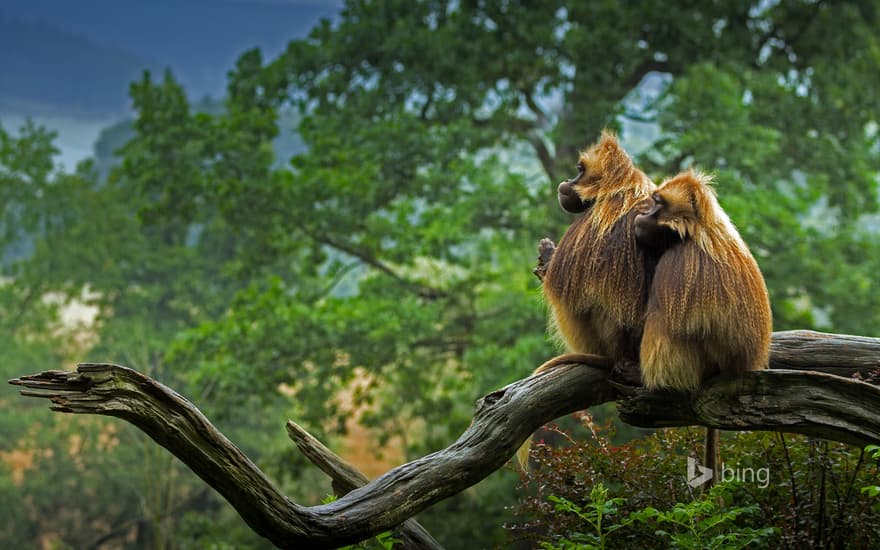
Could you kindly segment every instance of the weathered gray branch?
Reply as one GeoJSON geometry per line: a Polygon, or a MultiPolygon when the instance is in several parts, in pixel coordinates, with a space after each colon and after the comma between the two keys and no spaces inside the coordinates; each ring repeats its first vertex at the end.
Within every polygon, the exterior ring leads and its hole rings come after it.
{"type": "Polygon", "coordinates": [[[770,368],[775,369],[810,370],[829,373],[846,377],[851,376],[857,372],[865,373],[880,368],[880,339],[860,336],[821,333],[806,330],[775,332],[771,342],[770,368]]]}
{"type": "MultiPolygon", "coordinates": [[[[334,453],[313,436],[295,422],[288,420],[287,425],[288,435],[303,455],[307,457],[311,462],[331,478],[334,492],[337,496],[342,496],[361,486],[366,485],[369,481],[367,477],[352,465],[334,453]]],[[[408,519],[399,528],[399,532],[395,537],[399,542],[394,548],[426,550],[443,548],[418,522],[413,519],[408,519]]]]}
{"type": "Polygon", "coordinates": [[[51,399],[53,411],[116,416],[131,422],[171,452],[229,501],[251,528],[280,547],[333,548],[361,540],[393,528],[434,503],[465,490],[501,467],[533,431],[548,420],[613,399],[615,393],[605,381],[607,373],[600,369],[568,366],[520,381],[485,396],[478,401],[473,423],[454,444],[440,451],[401,466],[329,504],[307,507],[289,501],[236,446],[221,434],[192,404],[170,389],[132,369],[110,364],[81,364],[75,372],[50,371],[9,381],[24,388],[22,395],[51,399]]]}
{"type": "MultiPolygon", "coordinates": [[[[557,417],[620,397],[608,380],[608,370],[594,366],[563,366],[516,382],[479,399],[472,424],[450,447],[398,467],[327,505],[305,507],[287,500],[242,452],[229,441],[187,400],[154,380],[125,367],[103,364],[83,364],[74,372],[51,371],[9,381],[25,388],[23,395],[52,399],[52,411],[118,416],[132,423],[174,454],[227,499],[254,530],[280,547],[330,548],[358,541],[399,525],[431,505],[473,485],[502,466],[535,428],[557,417]]],[[[861,373],[870,380],[880,366],[880,339],[797,331],[774,334],[770,370],[733,378],[720,377],[708,382],[702,393],[691,395],[635,392],[620,405],[622,419],[638,425],[662,426],[703,424],[730,430],[773,430],[802,433],[855,444],[880,443],[880,389],[868,382],[831,375],[861,373]]],[[[324,470],[337,481],[355,485],[365,480],[325,460],[324,470]]]]}
{"type": "Polygon", "coordinates": [[[880,441],[880,387],[860,381],[822,373],[788,370],[769,370],[713,379],[700,393],[692,396],[661,392],[639,394],[617,405],[622,421],[640,427],[663,427],[699,424],[726,430],[763,430],[798,433],[862,446],[880,441]]]}
{"type": "Polygon", "coordinates": [[[316,466],[331,478],[334,492],[337,496],[345,495],[351,491],[368,483],[369,479],[352,465],[339,457],[308,432],[290,419],[287,423],[288,435],[303,455],[307,458],[316,466]]]}

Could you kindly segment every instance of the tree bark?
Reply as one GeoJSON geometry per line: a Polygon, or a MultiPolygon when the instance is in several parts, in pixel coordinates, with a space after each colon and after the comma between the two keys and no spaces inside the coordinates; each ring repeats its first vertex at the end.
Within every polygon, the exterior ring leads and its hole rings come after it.
{"type": "Polygon", "coordinates": [[[770,368],[777,369],[810,370],[829,373],[847,377],[860,373],[867,375],[870,371],[880,369],[880,339],[860,336],[833,334],[804,330],[775,332],[771,341],[770,368]]]}
{"type": "MultiPolygon", "coordinates": [[[[774,333],[770,370],[710,380],[699,394],[650,393],[639,390],[620,394],[609,381],[606,367],[586,365],[565,365],[513,383],[478,400],[473,422],[457,441],[445,449],[403,465],[325,505],[308,507],[289,501],[243,453],[222,434],[192,404],[171,389],[127,367],[105,364],[81,364],[75,372],[49,371],[9,381],[23,387],[22,395],[51,399],[53,411],[116,416],[134,424],[188,465],[193,471],[228,500],[251,527],[279,547],[331,548],[361,540],[395,527],[435,503],[472,486],[505,464],[523,441],[544,423],[569,413],[623,397],[619,409],[623,420],[644,427],[703,425],[729,430],[770,430],[800,433],[859,445],[880,444],[880,388],[871,384],[880,366],[880,339],[799,331],[774,333]],[[844,378],[855,374],[865,379],[844,378]]],[[[365,480],[325,457],[312,459],[338,483],[351,487],[365,480]]],[[[293,439],[305,437],[292,422],[287,427],[293,439]]],[[[314,442],[298,447],[315,450],[314,442]]]]}
{"type": "MultiPolygon", "coordinates": [[[[288,435],[300,451],[316,466],[331,478],[334,492],[337,496],[342,496],[361,486],[366,485],[369,481],[367,477],[352,465],[334,453],[313,436],[295,422],[288,420],[287,426],[288,435]]],[[[426,529],[413,519],[407,519],[398,529],[395,538],[400,542],[395,544],[395,548],[421,550],[442,549],[441,545],[434,539],[426,529]]]]}
{"type": "Polygon", "coordinates": [[[52,411],[113,416],[129,421],[188,465],[192,470],[230,502],[251,528],[280,548],[333,548],[356,542],[394,528],[422,510],[473,485],[504,465],[524,440],[541,425],[551,419],[613,399],[613,388],[604,382],[607,372],[601,368],[566,366],[510,385],[478,399],[473,424],[451,446],[399,467],[329,504],[307,507],[289,501],[241,451],[224,436],[192,404],[172,390],[132,369],[112,364],[80,364],[75,372],[49,371],[9,381],[25,388],[21,395],[51,399],[52,411]]]}

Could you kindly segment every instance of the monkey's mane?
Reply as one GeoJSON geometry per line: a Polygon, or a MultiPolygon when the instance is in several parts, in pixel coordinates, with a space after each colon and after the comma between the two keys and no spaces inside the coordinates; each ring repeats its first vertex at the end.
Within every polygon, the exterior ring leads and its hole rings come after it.
{"type": "Polygon", "coordinates": [[[748,248],[735,226],[720,205],[713,185],[714,181],[712,175],[690,169],[667,180],[660,186],[659,191],[667,198],[667,202],[684,204],[686,215],[673,217],[665,223],[684,239],[690,238],[714,261],[728,264],[734,256],[750,255],[748,248]]]}
{"type": "Polygon", "coordinates": [[[649,197],[656,185],[640,170],[636,168],[626,151],[621,147],[615,134],[608,130],[604,130],[599,141],[584,153],[582,158],[586,161],[589,173],[598,178],[597,184],[598,188],[593,207],[587,215],[597,236],[605,235],[618,220],[626,215],[639,202],[649,197]]]}
{"type": "Polygon", "coordinates": [[[598,307],[610,320],[609,325],[633,327],[640,323],[644,305],[643,296],[646,290],[646,277],[643,266],[643,257],[634,235],[635,206],[650,196],[656,185],[640,170],[636,168],[613,134],[605,131],[599,142],[582,154],[581,159],[586,165],[586,175],[594,178],[593,185],[597,185],[597,193],[589,210],[571,225],[561,241],[548,268],[544,286],[576,310],[586,312],[598,307]]]}
{"type": "MultiPolygon", "coordinates": [[[[702,360],[714,364],[727,365],[731,368],[752,368],[765,363],[771,325],[766,286],[757,264],[737,230],[720,205],[711,184],[711,177],[698,171],[688,170],[664,182],[658,191],[670,207],[672,219],[666,223],[685,237],[685,241],[664,252],[657,266],[650,295],[649,311],[660,312],[669,333],[682,338],[702,338],[705,351],[710,355],[723,352],[727,356],[707,357],[702,360]]],[[[670,385],[666,379],[661,385],[670,385]]]]}

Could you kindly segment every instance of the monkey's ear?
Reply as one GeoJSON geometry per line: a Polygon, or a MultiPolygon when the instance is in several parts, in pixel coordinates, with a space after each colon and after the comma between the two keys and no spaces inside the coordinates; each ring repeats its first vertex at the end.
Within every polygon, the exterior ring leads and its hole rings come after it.
{"type": "Polygon", "coordinates": [[[615,151],[622,150],[619,143],[616,133],[612,130],[607,129],[603,129],[600,137],[599,144],[600,148],[605,151],[615,151]]]}
{"type": "Polygon", "coordinates": [[[716,200],[715,189],[711,186],[712,180],[711,175],[690,168],[665,181],[661,187],[666,189],[678,195],[680,205],[688,204],[695,217],[700,219],[714,211],[716,200]]]}
{"type": "Polygon", "coordinates": [[[607,129],[602,132],[600,140],[597,145],[598,155],[604,173],[608,173],[609,171],[628,170],[632,165],[632,161],[628,154],[621,146],[615,133],[607,129]]]}

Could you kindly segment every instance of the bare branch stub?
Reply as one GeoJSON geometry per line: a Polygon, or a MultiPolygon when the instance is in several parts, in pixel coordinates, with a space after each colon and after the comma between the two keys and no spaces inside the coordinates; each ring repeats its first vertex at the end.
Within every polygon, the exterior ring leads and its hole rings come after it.
{"type": "MultiPolygon", "coordinates": [[[[351,491],[368,483],[369,479],[352,465],[334,453],[322,443],[303,428],[294,422],[289,420],[287,424],[288,435],[303,455],[331,478],[334,493],[338,496],[343,496],[351,491]]],[[[414,519],[410,518],[399,527],[396,538],[400,541],[400,545],[402,549],[439,550],[443,547],[431,536],[429,532],[414,519]]]]}
{"type": "Polygon", "coordinates": [[[286,426],[289,438],[293,441],[301,453],[316,466],[331,478],[336,496],[342,496],[355,489],[368,483],[369,479],[362,473],[333,452],[303,428],[289,419],[286,426]]]}

